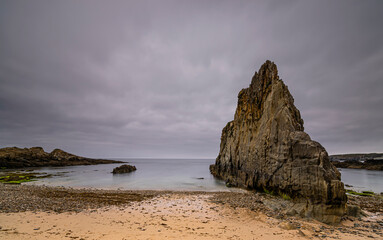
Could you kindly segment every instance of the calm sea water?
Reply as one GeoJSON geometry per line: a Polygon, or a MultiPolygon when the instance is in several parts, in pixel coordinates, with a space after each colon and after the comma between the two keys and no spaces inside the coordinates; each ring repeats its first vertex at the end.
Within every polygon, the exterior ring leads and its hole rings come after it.
{"type": "Polygon", "coordinates": [[[372,191],[376,193],[380,193],[383,192],[383,171],[379,171],[360,169],[352,169],[340,168],[341,176],[342,181],[346,184],[351,186],[353,187],[344,187],[347,189],[353,189],[359,191],[372,191]]]}
{"type": "MultiPolygon", "coordinates": [[[[58,175],[51,178],[40,179],[39,181],[26,184],[43,184],[53,186],[67,186],[79,188],[86,187],[109,189],[148,190],[177,190],[200,191],[242,191],[234,188],[227,188],[224,182],[216,179],[209,173],[209,165],[214,163],[215,159],[115,159],[125,161],[137,167],[137,171],[126,174],[112,174],[112,169],[123,164],[108,164],[81,166],[38,168],[32,168],[36,172],[43,172],[51,174],[58,175]]],[[[354,169],[340,169],[342,176],[342,180],[345,184],[353,186],[345,188],[354,189],[360,191],[368,190],[373,191],[378,193],[383,192],[383,171],[377,171],[354,169]]]]}
{"type": "Polygon", "coordinates": [[[42,184],[54,186],[89,187],[107,189],[147,190],[177,190],[200,191],[239,191],[235,189],[226,187],[224,182],[216,179],[210,174],[209,165],[216,161],[212,159],[114,159],[128,162],[128,164],[136,166],[137,170],[133,172],[125,174],[112,174],[112,169],[123,164],[106,164],[82,166],[58,167],[54,167],[34,169],[34,171],[60,175],[51,178],[47,178],[27,184],[42,184]]]}

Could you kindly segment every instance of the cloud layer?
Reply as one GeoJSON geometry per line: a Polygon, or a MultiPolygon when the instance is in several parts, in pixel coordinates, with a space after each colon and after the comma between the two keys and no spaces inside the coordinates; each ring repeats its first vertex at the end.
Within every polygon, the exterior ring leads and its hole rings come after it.
{"type": "Polygon", "coordinates": [[[233,117],[239,90],[248,86],[252,76],[267,58],[278,65],[280,76],[288,86],[305,121],[305,130],[331,153],[360,152],[383,152],[383,31],[381,25],[383,1],[346,1],[86,1],[1,1],[0,9],[0,146],[43,146],[47,151],[57,147],[78,154],[93,157],[216,157],[219,147],[221,130],[233,117]]]}

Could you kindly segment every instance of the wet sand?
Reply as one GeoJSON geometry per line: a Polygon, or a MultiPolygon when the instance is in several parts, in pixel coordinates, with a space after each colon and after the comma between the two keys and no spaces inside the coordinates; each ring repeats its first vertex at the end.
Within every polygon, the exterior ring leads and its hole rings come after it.
{"type": "MultiPolygon", "coordinates": [[[[281,217],[259,204],[259,208],[238,207],[225,203],[230,196],[237,196],[237,193],[214,193],[154,192],[140,192],[136,194],[145,194],[146,198],[134,199],[123,204],[110,204],[91,209],[86,209],[79,211],[63,211],[57,212],[49,210],[34,209],[33,211],[4,211],[4,201],[0,203],[1,210],[0,217],[0,239],[287,239],[365,239],[369,238],[382,239],[381,228],[374,229],[370,226],[379,226],[379,223],[365,225],[379,220],[376,215],[372,215],[360,221],[355,219],[343,221],[339,226],[331,226],[313,220],[294,217],[281,217]]],[[[10,189],[18,189],[16,186],[10,189]]],[[[246,195],[240,198],[245,199],[246,195]]],[[[38,187],[33,190],[38,191],[38,187]]],[[[105,197],[105,192],[101,191],[105,197]]]]}

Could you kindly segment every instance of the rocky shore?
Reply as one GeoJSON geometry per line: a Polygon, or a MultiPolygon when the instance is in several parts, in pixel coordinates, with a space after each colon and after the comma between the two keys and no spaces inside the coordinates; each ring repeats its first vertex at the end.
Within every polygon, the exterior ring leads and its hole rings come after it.
{"type": "MultiPolygon", "coordinates": [[[[235,208],[246,208],[252,211],[260,211],[274,217],[279,216],[290,217],[286,209],[291,202],[279,196],[251,191],[241,192],[214,192],[192,191],[167,191],[145,190],[106,190],[90,188],[77,189],[64,187],[57,187],[25,184],[19,185],[0,183],[0,212],[10,213],[11,212],[36,211],[52,211],[57,213],[70,211],[79,212],[85,210],[102,208],[108,206],[123,206],[128,205],[133,202],[138,202],[165,195],[173,194],[182,195],[204,195],[209,196],[209,200],[215,203],[222,204],[227,204],[235,208]]],[[[383,214],[383,195],[363,196],[348,195],[348,204],[359,206],[361,210],[376,214],[383,214]]],[[[345,214],[344,219],[350,217],[345,214]]]]}
{"type": "Polygon", "coordinates": [[[0,239],[23,239],[27,236],[34,239],[61,239],[65,237],[71,237],[75,239],[108,239],[112,238],[157,239],[173,238],[192,239],[272,239],[276,238],[291,239],[309,239],[317,237],[331,239],[353,239],[382,238],[383,216],[383,202],[380,196],[369,197],[349,196],[349,201],[360,206],[364,212],[364,216],[355,217],[345,216],[340,224],[332,226],[314,220],[286,214],[289,202],[280,197],[267,194],[247,191],[242,193],[234,192],[182,192],[160,191],[134,191],[112,190],[78,189],[29,185],[12,185],[0,184],[0,239]]]}
{"type": "Polygon", "coordinates": [[[342,168],[361,169],[374,170],[383,171],[383,160],[366,160],[362,162],[361,161],[353,160],[347,160],[345,161],[332,161],[332,164],[338,168],[342,168]]]}
{"type": "Polygon", "coordinates": [[[64,212],[79,212],[88,209],[96,209],[108,206],[116,206],[125,205],[135,201],[141,201],[150,198],[160,194],[154,191],[129,191],[107,190],[83,189],[76,189],[60,187],[52,187],[32,185],[24,185],[2,184],[0,182],[0,212],[11,213],[9,212],[40,211],[55,212],[59,213],[64,212]]]}
{"type": "Polygon", "coordinates": [[[375,160],[383,160],[383,153],[353,153],[351,154],[340,154],[330,155],[330,160],[333,161],[356,161],[375,160]]]}
{"type": "Polygon", "coordinates": [[[39,147],[25,148],[10,147],[0,149],[0,168],[15,168],[38,167],[49,167],[63,166],[86,165],[104,164],[117,163],[123,163],[120,161],[101,159],[95,159],[78,156],[66,152],[60,149],[56,149],[49,153],[45,152],[43,148],[39,147]]]}

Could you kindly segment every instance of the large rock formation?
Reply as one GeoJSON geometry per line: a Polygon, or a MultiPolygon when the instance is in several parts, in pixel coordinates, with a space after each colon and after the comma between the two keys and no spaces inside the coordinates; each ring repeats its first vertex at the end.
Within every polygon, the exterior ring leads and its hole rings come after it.
{"type": "Polygon", "coordinates": [[[59,149],[55,149],[50,153],[45,152],[41,147],[24,148],[11,147],[0,149],[0,167],[5,168],[13,168],[34,167],[57,166],[89,165],[100,164],[117,163],[121,163],[121,161],[108,160],[100,159],[94,159],[82,157],[71,154],[59,149]]]}
{"type": "Polygon", "coordinates": [[[211,173],[232,185],[252,189],[265,190],[280,194],[286,194],[294,200],[296,209],[301,216],[313,217],[328,224],[340,221],[340,217],[345,213],[346,196],[343,184],[340,180],[340,173],[330,162],[326,150],[318,143],[310,139],[309,135],[304,132],[303,121],[298,110],[294,105],[294,100],[287,87],[279,77],[276,65],[272,62],[266,61],[254,76],[249,87],[241,90],[238,96],[238,103],[233,122],[229,122],[223,129],[221,138],[220,151],[215,164],[210,166],[211,173]]]}

